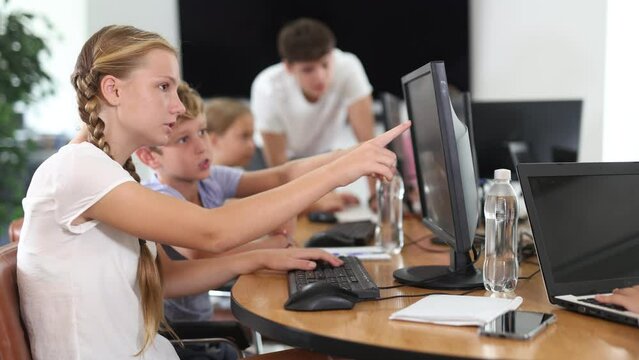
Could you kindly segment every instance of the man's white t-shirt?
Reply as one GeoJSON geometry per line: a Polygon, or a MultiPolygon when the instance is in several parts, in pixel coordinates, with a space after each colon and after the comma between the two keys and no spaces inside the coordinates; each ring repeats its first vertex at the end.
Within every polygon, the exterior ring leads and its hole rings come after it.
{"type": "MultiPolygon", "coordinates": [[[[22,315],[28,332],[33,359],[132,359],[141,348],[144,335],[143,319],[136,278],[140,246],[137,238],[95,220],[73,225],[75,219],[118,185],[134,179],[121,166],[96,147],[88,143],[66,145],[43,163],[35,173],[23,203],[25,219],[18,248],[17,275],[22,315]]],[[[178,359],[173,346],[159,334],[139,359],[178,359]]],[[[152,254],[156,255],[155,243],[146,242],[152,254]]]]}
{"type": "Polygon", "coordinates": [[[304,96],[301,88],[295,78],[288,73],[283,63],[273,65],[262,71],[253,82],[251,92],[251,108],[259,131],[287,135],[287,154],[290,159],[314,155],[332,150],[334,141],[346,122],[348,107],[356,101],[372,93],[372,87],[358,58],[353,54],[334,49],[334,71],[333,78],[325,94],[315,103],[309,102],[304,96]]]}

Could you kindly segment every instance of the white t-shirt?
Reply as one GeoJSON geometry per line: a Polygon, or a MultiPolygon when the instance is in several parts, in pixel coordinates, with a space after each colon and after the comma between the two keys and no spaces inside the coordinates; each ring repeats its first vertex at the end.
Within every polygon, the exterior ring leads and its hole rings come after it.
{"type": "Polygon", "coordinates": [[[348,107],[356,101],[370,94],[372,89],[361,63],[355,55],[334,49],[334,76],[325,94],[315,103],[309,102],[305,97],[296,79],[288,73],[283,63],[273,65],[262,71],[253,82],[251,92],[251,108],[259,131],[283,134],[287,137],[287,152],[289,158],[296,158],[319,154],[331,150],[334,141],[346,120],[348,107]]]}
{"type": "MultiPolygon", "coordinates": [[[[95,220],[72,226],[72,221],[117,186],[133,179],[121,166],[96,147],[88,143],[66,145],[43,163],[35,173],[23,203],[25,219],[18,248],[17,275],[22,315],[27,329],[34,359],[132,359],[141,347],[144,334],[143,320],[136,278],[140,246],[137,238],[95,220]]],[[[178,359],[173,346],[159,334],[139,359],[178,359]]],[[[152,254],[156,255],[155,243],[146,242],[152,254]]]]}

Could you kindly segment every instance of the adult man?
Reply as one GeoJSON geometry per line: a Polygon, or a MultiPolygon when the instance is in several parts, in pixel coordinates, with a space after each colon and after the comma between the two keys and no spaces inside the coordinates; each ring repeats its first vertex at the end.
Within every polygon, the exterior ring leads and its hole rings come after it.
{"type": "Polygon", "coordinates": [[[264,157],[268,167],[282,164],[289,159],[309,156],[328,151],[333,148],[334,140],[343,129],[345,120],[348,120],[357,140],[361,142],[373,137],[372,89],[361,63],[356,56],[335,48],[335,36],[325,24],[313,19],[301,18],[290,23],[281,30],[278,36],[278,50],[283,61],[266,69],[258,75],[253,83],[251,93],[251,105],[255,118],[257,127],[262,136],[264,157]]]}

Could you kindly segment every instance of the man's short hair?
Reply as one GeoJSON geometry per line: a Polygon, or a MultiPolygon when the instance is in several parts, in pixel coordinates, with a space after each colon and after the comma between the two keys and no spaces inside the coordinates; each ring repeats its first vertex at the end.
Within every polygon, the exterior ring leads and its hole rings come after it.
{"type": "Polygon", "coordinates": [[[300,18],[289,23],[280,30],[278,37],[278,50],[281,58],[286,61],[290,62],[303,61],[314,61],[319,59],[330,52],[335,47],[336,41],[333,32],[323,23],[317,20],[308,18],[300,18]]]}

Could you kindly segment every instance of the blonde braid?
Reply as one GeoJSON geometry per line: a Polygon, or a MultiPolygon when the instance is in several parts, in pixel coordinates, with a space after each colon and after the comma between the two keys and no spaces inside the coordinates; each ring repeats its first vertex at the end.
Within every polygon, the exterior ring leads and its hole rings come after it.
{"type": "Polygon", "coordinates": [[[128,171],[131,176],[138,182],[142,181],[139,175],[136,170],[135,166],[132,160],[132,157],[129,157],[125,162],[123,165],[123,168],[128,171]]]}
{"type": "MultiPolygon", "coordinates": [[[[138,239],[140,247],[140,254],[137,271],[138,273],[137,277],[140,290],[141,303],[143,316],[145,320],[145,327],[144,346],[135,356],[140,355],[145,349],[148,344],[152,343],[158,330],[161,326],[168,329],[170,333],[174,334],[171,328],[165,322],[163,314],[162,279],[159,264],[159,257],[154,260],[153,256],[146,245],[146,241],[142,239],[138,239]]],[[[82,108],[86,114],[86,122],[89,135],[88,140],[94,145],[111,157],[109,145],[104,136],[104,121],[100,119],[97,113],[99,106],[99,102],[94,94],[92,97],[86,96],[87,100],[82,108]]],[[[129,157],[122,166],[139,183],[141,179],[137,173],[131,157],[129,157]]],[[[87,91],[84,95],[90,95],[91,91],[87,91]]]]}

